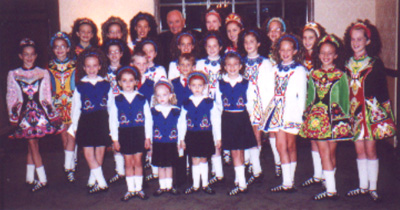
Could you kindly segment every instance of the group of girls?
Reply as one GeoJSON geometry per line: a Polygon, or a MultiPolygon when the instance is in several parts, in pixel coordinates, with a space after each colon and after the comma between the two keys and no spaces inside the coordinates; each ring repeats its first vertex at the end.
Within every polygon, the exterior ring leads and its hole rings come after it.
{"type": "Polygon", "coordinates": [[[89,193],[106,192],[109,184],[125,178],[128,190],[121,200],[126,201],[136,196],[144,200],[149,198],[143,190],[143,180],[159,179],[159,187],[152,195],[159,196],[165,193],[180,194],[173,184],[173,170],[179,157],[189,156],[193,185],[185,190],[184,194],[192,194],[201,190],[208,194],[216,194],[211,186],[224,181],[222,154],[232,157],[235,174],[234,187],[227,194],[233,196],[247,192],[250,185],[263,179],[260,154],[264,133],[268,134],[275,162],[275,176],[282,177],[282,184],[269,190],[273,192],[296,192],[294,180],[297,163],[296,137],[311,141],[314,176],[303,183],[303,187],[321,183],[324,190],[312,199],[317,200],[338,198],[335,181],[337,141],[351,140],[355,142],[359,180],[359,187],[346,193],[350,197],[369,194],[375,202],[381,199],[377,192],[377,182],[379,165],[376,149],[376,141],[395,135],[395,128],[382,63],[378,57],[380,45],[376,28],[367,21],[357,21],[347,28],[343,43],[337,36],[326,34],[320,25],[312,22],[306,24],[302,32],[302,39],[289,32],[284,21],[277,17],[266,20],[263,29],[245,27],[240,16],[232,12],[224,19],[216,9],[209,9],[205,15],[205,28],[199,41],[189,30],[175,35],[171,52],[173,57],[168,69],[157,64],[159,49],[154,18],[149,14],[140,12],[130,22],[131,43],[127,43],[127,24],[119,17],[110,17],[101,27],[103,44],[99,49],[96,25],[88,18],[77,19],[72,28],[71,38],[66,33],[58,32],[51,39],[49,47],[52,56],[46,71],[34,65],[37,56],[35,43],[29,39],[21,40],[19,56],[23,63],[22,67],[10,71],[8,78],[7,101],[10,120],[17,128],[12,138],[29,139],[26,182],[33,185],[33,193],[47,186],[47,180],[37,141],[46,135],[61,133],[65,154],[64,168],[69,182],[75,182],[76,145],[81,146],[90,170],[88,182],[89,193]],[[113,144],[116,174],[107,183],[102,168],[106,147],[113,144]],[[151,165],[152,173],[144,179],[143,154],[151,165]],[[251,175],[246,181],[245,171],[247,165],[251,175]],[[211,173],[213,177],[209,179],[209,160],[211,160],[211,173]],[[206,56],[198,59],[202,51],[206,56]],[[38,180],[34,179],[36,169],[38,180]]]}

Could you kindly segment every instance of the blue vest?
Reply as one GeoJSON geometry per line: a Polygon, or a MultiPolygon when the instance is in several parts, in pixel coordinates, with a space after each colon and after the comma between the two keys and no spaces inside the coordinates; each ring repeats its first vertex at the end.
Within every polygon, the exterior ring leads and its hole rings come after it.
{"type": "Polygon", "coordinates": [[[177,99],[177,106],[180,107],[181,107],[184,101],[187,100],[192,93],[187,84],[186,88],[185,86],[184,88],[182,84],[180,81],[180,77],[177,78],[172,80],[171,82],[174,88],[174,91],[176,95],[177,99]]]}
{"type": "Polygon", "coordinates": [[[248,95],[246,95],[249,83],[248,80],[244,79],[239,83],[237,83],[233,88],[230,84],[230,83],[226,82],[222,79],[220,80],[219,81],[219,87],[220,91],[222,94],[221,98],[223,105],[224,110],[229,111],[242,111],[246,110],[247,96],[248,95]]]}
{"type": "Polygon", "coordinates": [[[210,121],[211,114],[211,110],[213,107],[213,99],[209,98],[204,98],[200,103],[197,108],[190,99],[184,102],[183,106],[187,112],[186,118],[187,122],[187,130],[190,131],[210,131],[212,130],[211,119],[210,121]]]}
{"type": "Polygon", "coordinates": [[[138,90],[138,92],[145,96],[145,97],[148,101],[149,105],[151,102],[151,97],[153,96],[154,90],[154,81],[150,80],[151,79],[146,79],[145,81],[138,90]]]}
{"type": "Polygon", "coordinates": [[[178,139],[178,129],[177,131],[178,120],[181,112],[179,108],[172,108],[170,112],[166,118],[165,119],[162,113],[163,112],[157,111],[154,107],[150,109],[152,114],[153,120],[153,142],[162,143],[177,143],[178,139]]]}
{"type": "Polygon", "coordinates": [[[146,102],[146,98],[142,95],[141,94],[137,94],[131,103],[129,103],[122,93],[121,95],[116,96],[115,99],[115,103],[118,110],[118,115],[119,127],[135,127],[144,126],[145,117],[144,116],[144,106],[146,102]]]}
{"type": "Polygon", "coordinates": [[[106,110],[107,108],[108,95],[110,88],[110,83],[104,80],[104,81],[97,82],[94,86],[89,82],[80,82],[76,87],[77,89],[80,94],[82,106],[81,105],[81,110],[82,114],[85,114],[90,113],[95,111],[106,110]]]}

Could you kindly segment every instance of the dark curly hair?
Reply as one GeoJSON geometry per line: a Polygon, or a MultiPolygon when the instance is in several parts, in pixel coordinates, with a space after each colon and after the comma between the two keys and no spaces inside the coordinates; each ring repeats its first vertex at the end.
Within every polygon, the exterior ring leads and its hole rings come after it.
{"type": "MultiPolygon", "coordinates": [[[[118,46],[120,50],[123,54],[120,60],[120,64],[123,66],[129,65],[130,57],[131,55],[129,50],[127,44],[120,39],[110,39],[105,43],[103,44],[101,48],[106,56],[107,56],[110,46],[118,46]]],[[[108,65],[110,64],[109,61],[108,57],[107,57],[108,65]]]]}
{"type": "Polygon", "coordinates": [[[206,46],[208,39],[212,38],[216,38],[217,39],[218,43],[222,48],[219,53],[220,56],[224,55],[225,48],[224,43],[223,36],[222,38],[221,32],[217,31],[208,31],[204,36],[200,43],[199,44],[201,51],[201,57],[207,57],[206,46]]]}
{"type": "Polygon", "coordinates": [[[239,34],[238,47],[238,51],[241,55],[242,57],[247,56],[247,52],[245,49],[244,44],[244,40],[246,36],[251,35],[255,37],[258,43],[260,43],[260,45],[258,48],[258,52],[260,55],[264,55],[266,52],[262,51],[266,49],[265,44],[265,39],[263,35],[262,34],[260,29],[256,27],[252,27],[254,28],[248,28],[244,30],[239,34]]]}
{"type": "Polygon", "coordinates": [[[148,13],[143,12],[139,12],[138,14],[133,17],[130,21],[130,31],[131,41],[133,42],[137,39],[138,35],[135,29],[135,26],[136,28],[138,22],[142,20],[146,20],[150,28],[150,30],[146,38],[148,37],[151,38],[157,37],[157,25],[154,16],[148,13]]]}
{"type": "Polygon", "coordinates": [[[343,44],[340,38],[333,34],[329,35],[326,35],[326,36],[330,36],[334,38],[337,43],[328,38],[329,39],[324,39],[325,36],[324,37],[321,37],[321,41],[316,44],[315,52],[315,54],[313,49],[313,55],[314,55],[313,59],[314,63],[314,69],[319,69],[322,67],[322,63],[319,58],[320,51],[323,45],[325,44],[329,44],[335,48],[335,52],[338,57],[334,60],[334,65],[335,63],[336,68],[343,70],[344,70],[344,53],[343,44]]]}
{"type": "MultiPolygon", "coordinates": [[[[305,30],[306,31],[310,31],[315,35],[316,39],[316,40],[313,46],[312,53],[310,56],[314,57],[317,46],[320,39],[326,35],[326,31],[324,27],[323,27],[318,23],[316,23],[314,22],[318,31],[319,31],[319,37],[314,30],[310,28],[304,27],[302,33],[302,37],[300,38],[303,38],[305,30]]],[[[305,54],[307,53],[305,48],[305,54]]],[[[304,43],[302,43],[303,45],[304,47],[304,43]]]]}
{"type": "Polygon", "coordinates": [[[107,36],[109,29],[110,26],[114,24],[116,24],[120,26],[122,34],[121,40],[122,40],[125,42],[127,42],[127,37],[128,33],[127,24],[119,17],[111,16],[103,23],[101,27],[102,31],[102,39],[103,43],[107,41],[108,40],[107,36]]]}
{"type": "Polygon", "coordinates": [[[297,45],[297,48],[298,46],[297,52],[293,57],[294,61],[298,63],[302,63],[304,59],[304,48],[302,44],[302,43],[299,42],[300,38],[296,35],[292,34],[285,34],[281,36],[275,44],[273,48],[273,58],[278,64],[282,62],[282,60],[279,53],[280,47],[282,41],[288,41],[292,43],[294,48],[295,50],[297,45]]]}
{"type": "Polygon", "coordinates": [[[239,74],[242,75],[244,74],[245,69],[245,65],[242,58],[239,53],[235,52],[227,52],[224,56],[221,61],[221,72],[222,74],[226,74],[227,72],[225,68],[226,64],[226,60],[230,58],[234,58],[238,60],[242,66],[240,70],[239,69],[239,74]]]}
{"type": "Polygon", "coordinates": [[[382,45],[379,33],[376,27],[370,23],[370,21],[366,19],[362,20],[358,19],[357,22],[353,23],[349,26],[347,28],[345,32],[344,38],[345,52],[345,60],[347,60],[352,57],[354,53],[351,46],[351,33],[352,29],[359,29],[364,30],[364,34],[368,41],[369,39],[370,43],[366,46],[366,49],[368,56],[373,57],[378,56],[381,51],[381,49],[382,45]],[[365,29],[363,27],[355,26],[357,24],[363,24],[370,32],[370,38],[368,36],[365,29]]]}
{"type": "Polygon", "coordinates": [[[104,77],[106,76],[107,72],[107,59],[103,52],[98,48],[90,48],[85,50],[78,56],[75,80],[76,83],[80,83],[81,79],[85,76],[86,76],[86,72],[84,71],[84,67],[86,58],[90,57],[94,57],[98,59],[100,64],[101,68],[98,73],[99,76],[104,77]]]}
{"type": "Polygon", "coordinates": [[[139,44],[135,47],[134,51],[143,51],[143,49],[144,45],[149,44],[153,45],[154,48],[157,54],[153,61],[154,64],[158,64],[159,63],[160,53],[163,53],[161,52],[160,51],[160,46],[159,42],[155,39],[154,39],[147,38],[138,43],[139,44]]]}
{"type": "MultiPolygon", "coordinates": [[[[118,72],[116,78],[117,81],[120,81],[122,79],[122,75],[125,74],[131,74],[135,79],[137,83],[138,84],[141,80],[141,74],[139,70],[135,67],[131,66],[122,66],[124,67],[120,67],[117,71],[118,72]]],[[[121,89],[122,91],[122,87],[118,84],[117,84],[121,89]]]]}
{"type": "Polygon", "coordinates": [[[81,25],[86,24],[90,26],[91,26],[93,35],[92,39],[90,41],[90,45],[93,47],[98,47],[99,38],[97,34],[98,30],[97,26],[96,25],[91,19],[87,18],[79,18],[75,20],[73,25],[71,34],[72,42],[75,44],[73,45],[77,45],[80,43],[80,39],[77,35],[77,32],[79,32],[79,29],[81,25]]]}

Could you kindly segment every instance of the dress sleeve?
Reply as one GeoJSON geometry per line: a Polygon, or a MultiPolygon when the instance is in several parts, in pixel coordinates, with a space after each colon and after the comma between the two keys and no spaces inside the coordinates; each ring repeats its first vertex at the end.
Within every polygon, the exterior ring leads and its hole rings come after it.
{"type": "MultiPolygon", "coordinates": [[[[298,99],[298,105],[297,103],[298,109],[301,113],[298,113],[302,115],[303,115],[304,109],[305,111],[307,92],[307,75],[306,77],[307,72],[303,66],[302,70],[296,71],[298,72],[298,75],[294,75],[297,81],[296,84],[296,96],[298,99]]],[[[301,116],[300,119],[302,118],[301,116]]]]}
{"type": "Polygon", "coordinates": [[[22,101],[23,99],[21,90],[15,79],[14,72],[15,71],[12,71],[8,73],[7,84],[7,92],[6,97],[9,119],[11,123],[16,124],[18,121],[22,106],[22,101]]]}
{"type": "Polygon", "coordinates": [[[254,109],[254,105],[256,101],[257,103],[256,87],[253,83],[249,82],[248,84],[247,93],[246,91],[247,101],[246,108],[249,114],[249,116],[252,116],[254,109]]]}
{"type": "Polygon", "coordinates": [[[159,81],[162,78],[167,79],[167,76],[165,68],[163,66],[159,66],[157,69],[156,75],[154,79],[155,82],[159,81]]]}
{"type": "Polygon", "coordinates": [[[172,61],[172,63],[171,61],[169,65],[168,78],[170,80],[174,80],[172,79],[176,78],[180,76],[180,73],[178,69],[177,70],[177,66],[176,63],[172,61]]]}
{"type": "Polygon", "coordinates": [[[55,118],[56,117],[56,113],[54,108],[53,106],[51,92],[51,85],[49,73],[47,70],[42,70],[43,75],[43,79],[41,84],[40,87],[40,101],[42,105],[45,109],[47,116],[51,119],[55,118]]]}
{"type": "Polygon", "coordinates": [[[76,132],[79,120],[81,113],[81,105],[82,107],[81,97],[79,92],[78,89],[75,89],[72,99],[71,118],[72,123],[67,132],[73,136],[75,136],[75,132],[76,132]]]}
{"type": "Polygon", "coordinates": [[[218,108],[221,113],[223,110],[222,97],[222,93],[220,91],[220,85],[219,80],[216,85],[215,100],[216,107],[218,108]]]}
{"type": "Polygon", "coordinates": [[[145,126],[145,136],[146,140],[147,138],[151,139],[152,137],[152,126],[153,122],[152,121],[152,117],[150,108],[149,104],[146,99],[146,101],[144,107],[145,126]]]}
{"type": "MultiPolygon", "coordinates": [[[[112,139],[112,141],[116,141],[120,140],[118,138],[119,135],[118,130],[119,125],[118,116],[118,109],[115,103],[115,101],[114,99],[114,103],[111,103],[107,106],[109,106],[109,121],[110,135],[112,139]]],[[[113,95],[112,97],[114,97],[113,95]]]]}
{"type": "Polygon", "coordinates": [[[214,140],[214,144],[221,140],[221,112],[218,108],[215,102],[214,103],[213,107],[210,112],[211,116],[212,129],[214,140]]]}
{"type": "Polygon", "coordinates": [[[187,130],[187,124],[186,117],[187,113],[186,109],[182,108],[184,107],[182,105],[180,116],[178,120],[178,131],[179,141],[184,141],[187,130]]]}

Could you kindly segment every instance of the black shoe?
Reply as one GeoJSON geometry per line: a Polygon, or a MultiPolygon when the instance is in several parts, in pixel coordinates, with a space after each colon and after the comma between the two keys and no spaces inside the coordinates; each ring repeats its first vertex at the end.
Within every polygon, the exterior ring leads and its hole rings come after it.
{"type": "Polygon", "coordinates": [[[137,192],[136,195],[138,197],[142,200],[147,200],[149,198],[142,189],[141,191],[137,192]]]}
{"type": "Polygon", "coordinates": [[[43,183],[41,182],[37,182],[34,187],[33,187],[31,191],[34,192],[36,192],[47,187],[48,186],[47,182],[43,183]]]}
{"type": "Polygon", "coordinates": [[[165,191],[166,190],[161,189],[157,189],[153,194],[153,196],[158,197],[162,195],[165,191]]]}
{"type": "Polygon", "coordinates": [[[121,201],[126,201],[130,200],[130,199],[135,197],[135,192],[129,192],[125,193],[124,197],[121,198],[121,201]]]}
{"type": "Polygon", "coordinates": [[[76,181],[75,176],[75,171],[73,170],[68,170],[67,173],[67,178],[70,183],[72,183],[76,181]]]}
{"type": "Polygon", "coordinates": [[[369,195],[370,195],[372,200],[375,202],[381,202],[382,200],[381,196],[379,196],[376,190],[371,190],[373,191],[369,191],[369,195]]]}
{"type": "Polygon", "coordinates": [[[231,165],[232,161],[230,154],[231,153],[225,152],[223,154],[224,165],[229,166],[231,165]]]}
{"type": "Polygon", "coordinates": [[[313,200],[319,201],[322,200],[337,200],[339,197],[338,193],[330,193],[325,191],[323,192],[318,194],[313,197],[313,200]]]}
{"type": "Polygon", "coordinates": [[[225,178],[224,177],[220,178],[215,176],[209,180],[209,185],[212,185],[220,183],[224,183],[225,182],[225,178]]]}
{"type": "Polygon", "coordinates": [[[26,185],[31,186],[35,186],[38,182],[38,180],[34,180],[31,182],[26,181],[26,185]]]}
{"type": "Polygon", "coordinates": [[[301,184],[302,187],[307,187],[318,184],[322,184],[322,180],[317,178],[312,177],[310,178],[301,184]]]}
{"type": "Polygon", "coordinates": [[[282,173],[282,169],[280,164],[278,165],[279,164],[275,164],[275,177],[278,178],[276,177],[281,177],[282,173]]]}
{"type": "Polygon", "coordinates": [[[243,189],[240,188],[240,187],[236,187],[234,188],[226,194],[230,195],[228,196],[235,196],[241,193],[247,193],[248,191],[248,189],[247,188],[243,189]]]}
{"type": "Polygon", "coordinates": [[[192,186],[191,187],[186,189],[184,193],[185,195],[186,193],[186,195],[195,193],[199,192],[199,188],[197,188],[197,189],[192,186]]]}
{"type": "Polygon", "coordinates": [[[262,181],[263,175],[261,174],[257,176],[254,176],[252,175],[247,182],[247,184],[248,186],[255,183],[262,183],[262,181]]]}
{"type": "Polygon", "coordinates": [[[149,175],[145,177],[145,181],[148,182],[158,179],[158,177],[157,177],[152,174],[149,175]]]}
{"type": "Polygon", "coordinates": [[[345,195],[348,197],[355,197],[361,195],[366,195],[368,194],[368,190],[366,189],[357,188],[353,190],[351,190],[345,195]]]}
{"type": "Polygon", "coordinates": [[[292,186],[293,187],[286,187],[282,185],[279,185],[279,186],[271,188],[270,191],[273,192],[284,192],[291,193],[296,191],[296,188],[292,186]]]}
{"type": "Polygon", "coordinates": [[[122,178],[126,178],[125,177],[124,175],[121,175],[117,173],[118,174],[116,174],[109,180],[109,184],[115,183],[120,181],[124,179],[122,178]]]}
{"type": "Polygon", "coordinates": [[[98,186],[100,185],[95,185],[90,191],[89,189],[89,194],[93,194],[103,192],[107,192],[108,190],[108,186],[102,187],[98,186]]]}
{"type": "Polygon", "coordinates": [[[212,195],[214,195],[216,193],[214,189],[213,189],[209,186],[205,187],[203,187],[202,190],[206,193],[212,195]]]}
{"type": "Polygon", "coordinates": [[[173,188],[169,189],[166,191],[172,195],[179,195],[180,193],[177,189],[173,188]]]}

